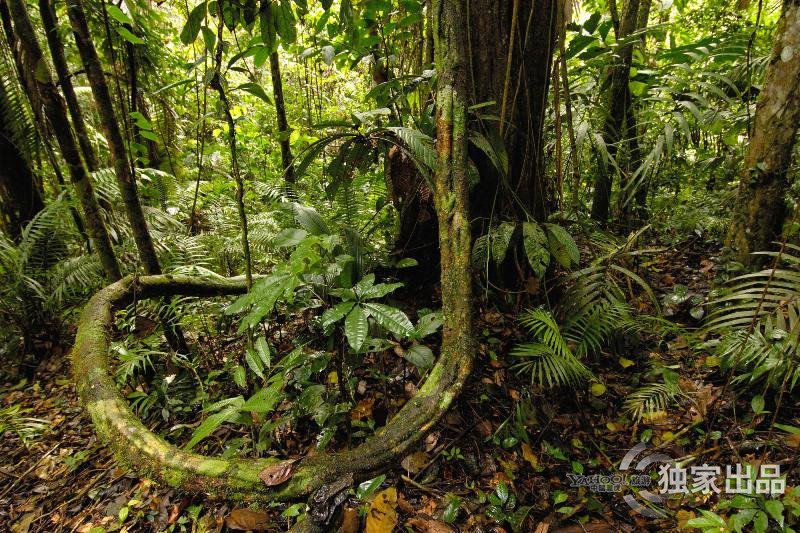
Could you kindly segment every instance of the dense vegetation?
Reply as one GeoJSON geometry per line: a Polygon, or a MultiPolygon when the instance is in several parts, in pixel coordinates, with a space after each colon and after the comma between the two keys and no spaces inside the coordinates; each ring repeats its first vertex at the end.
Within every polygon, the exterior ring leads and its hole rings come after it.
{"type": "Polygon", "coordinates": [[[798,384],[800,377],[800,233],[796,134],[800,123],[800,1],[640,0],[222,0],[150,2],[146,0],[0,0],[0,431],[3,453],[0,522],[15,531],[361,531],[632,531],[636,530],[791,531],[800,519],[798,384]],[[655,488],[662,478],[656,460],[673,465],[748,465],[780,465],[786,490],[735,495],[709,490],[665,492],[630,484],[603,491],[579,476],[629,474],[626,452],[639,442],[652,447],[652,466],[637,465],[655,488]]]}

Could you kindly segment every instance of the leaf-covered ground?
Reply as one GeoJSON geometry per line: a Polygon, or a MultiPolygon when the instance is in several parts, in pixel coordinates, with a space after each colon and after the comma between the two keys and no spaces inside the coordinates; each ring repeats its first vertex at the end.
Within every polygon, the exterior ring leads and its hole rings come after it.
{"type": "MultiPolygon", "coordinates": [[[[669,499],[670,518],[653,520],[634,513],[617,492],[597,492],[570,486],[569,474],[614,474],[626,452],[637,442],[644,441],[686,464],[722,464],[770,462],[791,473],[786,486],[796,485],[791,472],[797,461],[798,437],[779,430],[768,431],[772,413],[754,414],[747,401],[736,401],[735,389],[726,388],[714,358],[690,348],[682,337],[628,339],[589,363],[599,382],[575,392],[538,390],[510,368],[509,348],[524,339],[513,314],[490,308],[479,310],[480,360],[469,386],[443,422],[393,472],[356,488],[344,506],[343,532],[389,532],[508,531],[563,532],[671,531],[700,515],[698,508],[715,509],[720,497],[700,494],[669,499]],[[654,361],[677,372],[688,400],[656,417],[636,422],[621,409],[624,398],[642,382],[654,361]]],[[[302,506],[250,509],[176,492],[138,478],[117,467],[107,450],[98,443],[69,377],[68,357],[56,346],[50,359],[41,365],[32,382],[5,383],[0,391],[0,409],[17,405],[30,410],[17,416],[35,417],[27,445],[7,431],[0,445],[0,528],[19,533],[61,531],[162,531],[287,530],[302,506]]],[[[716,273],[712,253],[699,245],[645,257],[635,266],[666,304],[665,314],[686,325],[697,324],[691,296],[707,293],[716,273]]],[[[384,394],[379,386],[362,389],[350,417],[355,420],[378,419],[389,398],[402,403],[403,394],[384,394]]],[[[780,421],[797,426],[795,399],[786,400],[780,421]]],[[[299,449],[315,435],[297,435],[299,449]]],[[[399,389],[413,394],[415,384],[408,380],[399,389]]],[[[645,300],[632,302],[646,313],[651,305],[645,300]]]]}

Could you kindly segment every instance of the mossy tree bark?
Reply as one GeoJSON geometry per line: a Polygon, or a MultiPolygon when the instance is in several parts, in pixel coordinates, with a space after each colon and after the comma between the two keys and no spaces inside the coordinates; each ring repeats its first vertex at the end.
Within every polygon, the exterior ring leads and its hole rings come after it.
{"type": "MultiPolygon", "coordinates": [[[[202,456],[179,449],[150,432],[132,412],[117,387],[109,367],[109,346],[113,321],[113,309],[131,300],[180,294],[207,296],[245,292],[249,283],[244,279],[205,279],[188,276],[145,276],[137,279],[127,278],[104,289],[92,298],[82,315],[73,352],[73,370],[80,395],[100,436],[114,451],[119,460],[141,474],[157,478],[175,487],[249,501],[289,500],[312,494],[311,502],[319,502],[335,488],[351,485],[391,467],[441,419],[458,395],[471,372],[476,349],[473,322],[471,278],[469,268],[471,238],[468,212],[465,43],[463,18],[466,0],[434,0],[439,80],[437,91],[437,147],[439,163],[435,173],[435,201],[439,222],[439,236],[442,253],[442,293],[444,324],[441,354],[418,393],[405,404],[398,414],[372,437],[354,449],[305,457],[297,463],[290,478],[280,485],[268,486],[257,477],[264,469],[276,463],[277,459],[223,459],[202,456]]],[[[313,511],[307,520],[316,520],[313,511]]]]}
{"type": "Polygon", "coordinates": [[[273,96],[276,109],[277,121],[281,153],[282,175],[286,183],[291,185],[295,183],[294,169],[292,163],[293,159],[291,150],[290,135],[290,130],[288,125],[283,90],[283,86],[280,68],[280,59],[277,49],[270,54],[271,79],[273,88],[273,96]]]}
{"type": "Polygon", "coordinates": [[[64,97],[87,169],[92,172],[99,168],[98,160],[90,139],[85,120],[76,95],[72,81],[72,74],[69,69],[64,53],[64,48],[58,33],[58,21],[54,6],[50,0],[39,0],[38,4],[43,27],[45,31],[49,49],[60,87],[64,97]]]}
{"type": "Polygon", "coordinates": [[[787,212],[785,197],[788,186],[787,173],[790,166],[798,128],[800,124],[800,0],[784,0],[783,9],[778,25],[771,57],[757,102],[752,134],[743,163],[737,200],[727,241],[739,261],[755,269],[763,264],[764,256],[751,256],[751,252],[770,250],[773,241],[780,239],[787,212]]]}
{"type": "Polygon", "coordinates": [[[9,8],[14,31],[27,64],[35,65],[36,74],[35,79],[37,94],[44,106],[47,117],[51,124],[63,157],[69,169],[71,180],[75,188],[84,212],[87,228],[93,244],[100,258],[106,277],[111,280],[121,279],[121,272],[114,253],[106,226],[100,214],[100,210],[88,172],[81,157],[81,153],[73,135],[67,116],[63,100],[57,90],[28,15],[25,0],[5,0],[9,8]]]}

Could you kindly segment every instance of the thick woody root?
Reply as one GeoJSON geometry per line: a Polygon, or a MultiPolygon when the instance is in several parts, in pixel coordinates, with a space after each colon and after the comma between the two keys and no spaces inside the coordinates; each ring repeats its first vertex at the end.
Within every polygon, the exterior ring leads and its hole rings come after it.
{"type": "Polygon", "coordinates": [[[470,349],[461,353],[445,349],[421,389],[384,428],[362,444],[351,450],[305,457],[296,464],[291,478],[276,486],[268,486],[258,477],[261,472],[281,459],[224,459],[188,452],[171,444],[147,429],[118,390],[109,367],[109,344],[113,323],[113,310],[132,300],[174,295],[213,296],[245,293],[245,281],[241,278],[202,278],[179,275],[157,275],[123,279],[100,290],[88,303],[81,318],[72,355],[73,372],[82,402],[89,413],[99,436],[113,451],[118,461],[140,476],[155,479],[179,489],[249,502],[283,501],[301,499],[316,491],[315,496],[344,479],[351,483],[368,478],[390,467],[430,430],[448,409],[461,390],[472,368],[473,353],[470,349]]]}

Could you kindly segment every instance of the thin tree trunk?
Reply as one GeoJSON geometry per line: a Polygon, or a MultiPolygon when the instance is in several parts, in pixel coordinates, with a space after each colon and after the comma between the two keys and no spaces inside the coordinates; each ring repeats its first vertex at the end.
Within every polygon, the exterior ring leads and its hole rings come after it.
{"type": "MultiPolygon", "coordinates": [[[[610,83],[607,115],[603,128],[603,135],[607,150],[610,158],[615,158],[619,142],[621,141],[625,126],[626,110],[630,103],[631,94],[629,88],[630,69],[633,47],[631,43],[619,48],[619,61],[610,67],[610,83]]],[[[608,218],[611,198],[613,173],[604,165],[600,163],[595,181],[591,217],[595,220],[605,223],[608,218]]],[[[635,30],[638,19],[639,0],[629,0],[624,7],[617,40],[623,40],[635,30]]]]}
{"type": "Polygon", "coordinates": [[[112,161],[127,215],[145,272],[151,275],[161,274],[161,270],[139,198],[134,175],[128,160],[125,144],[99,57],[92,41],[81,0],[67,0],[68,12],[78,48],[92,91],[106,136],[112,161]]]}
{"type": "Polygon", "coordinates": [[[69,169],[72,182],[78,194],[92,241],[98,253],[107,278],[114,281],[122,277],[105,224],[100,214],[100,209],[86,168],[82,159],[80,150],[73,136],[67,117],[64,103],[53,82],[51,75],[27,12],[24,0],[6,0],[9,6],[15,32],[28,64],[37,65],[36,85],[48,118],[52,126],[64,159],[69,169]]]}
{"type": "Polygon", "coordinates": [[[215,60],[215,73],[210,82],[210,86],[217,91],[229,129],[229,146],[231,154],[231,166],[232,174],[236,184],[236,199],[242,234],[242,246],[245,263],[245,274],[248,292],[252,286],[252,270],[249,243],[247,218],[244,203],[244,185],[238,163],[235,124],[230,109],[230,105],[223,85],[221,76],[223,45],[223,32],[224,24],[220,15],[218,23],[217,46],[215,60]]]}
{"type": "Polygon", "coordinates": [[[39,0],[39,8],[43,26],[47,39],[48,45],[60,86],[70,115],[72,119],[72,124],[88,170],[92,172],[99,168],[98,160],[91,142],[83,115],[72,82],[72,76],[65,57],[63,45],[58,34],[58,26],[56,12],[50,0],[39,0]]]}
{"type": "Polygon", "coordinates": [[[791,164],[797,129],[800,125],[800,0],[785,0],[778,26],[769,64],[757,103],[753,131],[743,163],[736,205],[727,242],[740,262],[755,268],[763,264],[765,258],[761,256],[750,256],[752,252],[769,250],[773,241],[780,239],[787,212],[785,194],[788,188],[787,172],[791,164]]]}
{"type": "Polygon", "coordinates": [[[580,195],[581,177],[579,163],[579,156],[574,128],[570,93],[564,42],[565,35],[563,31],[560,41],[560,49],[559,54],[561,66],[561,79],[563,87],[565,109],[570,148],[572,180],[572,200],[573,208],[577,213],[580,203],[580,195]]]}
{"type": "Polygon", "coordinates": [[[281,156],[283,177],[286,183],[290,185],[295,183],[294,171],[292,163],[293,160],[291,151],[290,136],[283,93],[283,88],[278,51],[276,50],[270,54],[270,60],[271,74],[273,89],[273,95],[275,103],[281,151],[281,156]]]}
{"type": "MultiPolygon", "coordinates": [[[[92,41],[81,0],[67,0],[68,12],[78,48],[104,128],[115,173],[139,255],[145,271],[149,275],[161,275],[161,268],[139,198],[134,172],[126,150],[125,144],[99,57],[92,41]]],[[[179,327],[164,316],[160,316],[164,326],[164,332],[169,344],[173,349],[182,353],[189,353],[183,335],[179,327]]]]}

